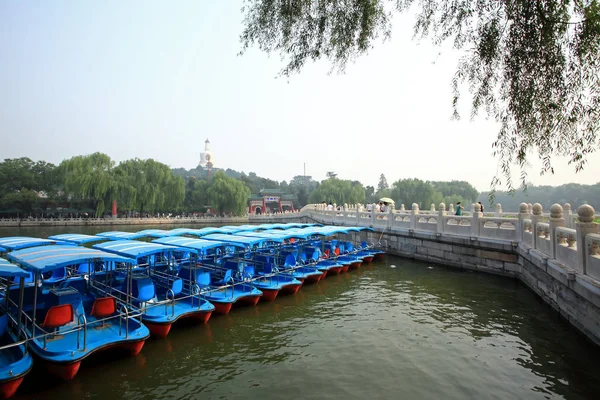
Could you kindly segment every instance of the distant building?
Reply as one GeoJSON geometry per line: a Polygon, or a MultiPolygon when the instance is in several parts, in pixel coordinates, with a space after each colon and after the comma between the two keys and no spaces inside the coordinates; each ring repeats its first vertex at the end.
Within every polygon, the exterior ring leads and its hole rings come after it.
{"type": "Polygon", "coordinates": [[[262,189],[259,194],[251,194],[249,198],[249,214],[261,214],[288,211],[294,211],[293,201],[297,199],[296,195],[285,194],[282,189],[262,189]]]}
{"type": "Polygon", "coordinates": [[[204,168],[210,168],[214,167],[214,160],[210,147],[210,142],[207,137],[205,143],[205,147],[204,152],[200,153],[200,159],[199,166],[200,166],[204,168]]]}

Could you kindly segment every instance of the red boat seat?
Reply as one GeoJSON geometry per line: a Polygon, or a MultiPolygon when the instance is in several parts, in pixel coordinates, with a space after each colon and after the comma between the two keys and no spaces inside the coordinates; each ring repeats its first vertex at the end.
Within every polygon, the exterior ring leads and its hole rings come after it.
{"type": "Polygon", "coordinates": [[[115,298],[111,297],[105,297],[101,298],[97,298],[94,302],[92,308],[91,315],[95,317],[101,319],[113,315],[116,311],[116,302],[115,298]]]}
{"type": "Polygon", "coordinates": [[[339,247],[337,247],[334,252],[336,254],[334,255],[338,255],[340,254],[340,250],[339,247]]]}
{"type": "Polygon", "coordinates": [[[41,326],[44,328],[54,329],[66,325],[74,320],[74,313],[73,308],[71,304],[65,304],[63,305],[53,306],[49,309],[41,326]]]}

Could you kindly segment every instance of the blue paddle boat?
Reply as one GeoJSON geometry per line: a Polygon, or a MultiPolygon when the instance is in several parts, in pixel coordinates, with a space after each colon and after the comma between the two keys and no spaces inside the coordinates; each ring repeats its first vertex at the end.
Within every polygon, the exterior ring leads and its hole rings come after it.
{"type": "Polygon", "coordinates": [[[77,266],[83,263],[108,263],[131,264],[130,259],[97,250],[74,246],[50,245],[19,250],[9,253],[8,258],[23,269],[33,274],[33,282],[23,287],[10,287],[9,294],[11,302],[15,303],[23,291],[22,317],[25,321],[29,350],[44,363],[50,372],[66,380],[72,379],[76,375],[83,359],[96,352],[108,348],[122,347],[135,356],[139,353],[149,335],[148,329],[141,324],[139,311],[131,308],[93,282],[93,276],[68,278],[57,287],[46,289],[41,286],[43,274],[61,268],[77,266]]]}
{"type": "Polygon", "coordinates": [[[180,267],[178,274],[184,281],[184,285],[193,287],[197,285],[198,289],[203,297],[215,306],[215,313],[222,314],[228,314],[234,304],[255,305],[262,295],[261,291],[247,284],[234,282],[232,271],[227,272],[223,267],[223,257],[229,253],[233,253],[235,246],[227,243],[212,240],[194,239],[183,237],[166,237],[152,241],[154,243],[175,246],[195,252],[192,263],[180,267]]]}
{"type": "Polygon", "coordinates": [[[2,297],[0,305],[0,398],[9,398],[17,391],[27,373],[31,370],[33,363],[32,357],[27,350],[26,343],[27,337],[22,325],[22,319],[13,317],[10,312],[11,308],[17,310],[16,315],[21,315],[22,297],[26,278],[29,274],[17,266],[0,257],[0,296],[2,297]],[[17,285],[19,293],[16,303],[10,301],[6,294],[12,285],[17,285]]]}
{"type": "MultiPolygon", "coordinates": [[[[93,245],[93,248],[126,257],[136,265],[133,271],[131,292],[133,305],[142,309],[142,320],[154,336],[163,337],[167,336],[174,322],[183,318],[193,318],[202,323],[207,322],[215,308],[211,303],[203,299],[199,291],[191,291],[188,284],[188,290],[184,290],[184,281],[178,274],[181,267],[190,264],[190,254],[193,250],[184,251],[173,246],[129,240],[120,240],[93,245]]],[[[125,281],[118,278],[114,283],[124,285],[125,281]]]]}

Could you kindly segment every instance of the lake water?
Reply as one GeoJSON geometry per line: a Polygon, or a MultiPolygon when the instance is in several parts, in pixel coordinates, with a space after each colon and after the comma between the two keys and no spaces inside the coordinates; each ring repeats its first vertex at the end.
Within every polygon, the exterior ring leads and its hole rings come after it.
{"type": "MultiPolygon", "coordinates": [[[[158,398],[187,399],[306,398],[310,399],[387,398],[419,399],[600,398],[600,351],[518,281],[388,256],[385,261],[363,266],[359,270],[328,278],[316,284],[304,286],[296,295],[279,297],[272,303],[259,303],[258,307],[235,309],[228,315],[214,317],[205,325],[176,325],[166,339],[150,339],[138,357],[123,357],[111,354],[85,360],[76,378],[70,382],[55,384],[38,368],[29,374],[15,399],[71,398],[152,399],[158,398]]],[[[48,232],[36,228],[33,232],[0,232],[2,236],[22,234],[42,236],[48,232]]],[[[109,230],[105,227],[84,228],[77,231],[88,233],[109,230]]],[[[147,227],[131,227],[138,231],[147,227]]]]}

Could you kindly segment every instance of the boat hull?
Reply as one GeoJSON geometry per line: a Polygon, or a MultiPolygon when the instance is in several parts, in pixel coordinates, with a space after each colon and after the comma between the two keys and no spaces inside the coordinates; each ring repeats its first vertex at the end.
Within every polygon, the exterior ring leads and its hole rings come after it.
{"type": "Polygon", "coordinates": [[[381,260],[385,258],[385,253],[379,253],[374,255],[374,260],[381,260]]]}
{"type": "Polygon", "coordinates": [[[303,285],[294,284],[292,285],[287,285],[282,288],[280,292],[283,294],[291,295],[297,293],[300,288],[303,285]]]}
{"type": "Polygon", "coordinates": [[[212,303],[215,307],[214,313],[221,315],[225,315],[229,313],[234,303],[230,302],[217,302],[213,301],[212,303]]]}
{"type": "Polygon", "coordinates": [[[144,324],[148,328],[152,336],[160,338],[163,338],[167,336],[171,329],[173,322],[163,323],[153,323],[145,321],[144,320],[144,324]]]}
{"type": "Polygon", "coordinates": [[[358,269],[362,265],[362,261],[356,261],[351,263],[350,262],[349,268],[352,269],[358,269]]]}
{"type": "Polygon", "coordinates": [[[344,266],[336,266],[328,269],[328,274],[326,275],[330,276],[334,275],[338,275],[340,274],[343,267],[344,266]]]}
{"type": "Polygon", "coordinates": [[[278,294],[280,290],[278,289],[266,289],[262,288],[260,289],[263,293],[264,294],[260,297],[261,301],[269,302],[274,301],[278,294]]]}
{"type": "Polygon", "coordinates": [[[325,275],[325,272],[324,272],[320,274],[313,274],[306,277],[305,282],[306,284],[319,282],[325,275]]]}
{"type": "Polygon", "coordinates": [[[346,264],[344,265],[343,265],[340,271],[340,273],[343,273],[348,272],[349,268],[350,268],[350,264],[346,264]]]}
{"type": "Polygon", "coordinates": [[[255,295],[251,296],[246,296],[241,298],[237,300],[235,304],[241,306],[255,306],[261,298],[263,296],[259,295],[255,295]]]}
{"type": "MultiPolygon", "coordinates": [[[[135,341],[129,341],[121,343],[112,344],[95,350],[84,357],[72,362],[53,362],[42,358],[41,360],[47,370],[52,374],[65,381],[72,380],[77,374],[83,360],[93,354],[111,349],[115,349],[119,348],[127,351],[130,355],[135,356],[141,352],[147,338],[148,337],[135,341]]],[[[38,354],[37,358],[41,358],[38,354]]]]}
{"type": "Polygon", "coordinates": [[[366,256],[363,258],[363,262],[366,263],[371,263],[373,261],[374,257],[375,256],[366,256]]]}
{"type": "Polygon", "coordinates": [[[18,377],[0,382],[0,398],[5,399],[11,397],[15,394],[22,382],[25,376],[28,371],[18,377]]]}

